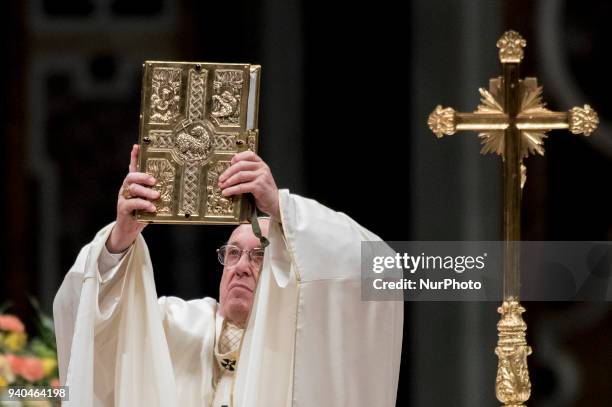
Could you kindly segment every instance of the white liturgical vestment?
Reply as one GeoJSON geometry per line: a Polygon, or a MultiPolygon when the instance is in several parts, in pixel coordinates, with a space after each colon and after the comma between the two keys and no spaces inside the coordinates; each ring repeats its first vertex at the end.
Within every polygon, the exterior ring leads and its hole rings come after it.
{"type": "Polygon", "coordinates": [[[281,190],[279,196],[281,223],[271,223],[269,233],[270,246],[266,250],[252,312],[242,338],[236,363],[231,362],[232,345],[224,344],[221,336],[226,324],[218,313],[216,300],[209,298],[187,301],[174,297],[157,297],[150,258],[144,239],[140,236],[117,263],[104,271],[102,255],[112,224],[102,229],[91,242],[82,249],[53,301],[61,383],[69,387],[70,400],[62,405],[72,407],[112,406],[117,407],[195,407],[228,405],[234,407],[341,407],[395,407],[401,353],[404,303],[389,301],[371,302],[361,301],[361,242],[380,239],[344,214],[333,211],[318,203],[281,190]]]}

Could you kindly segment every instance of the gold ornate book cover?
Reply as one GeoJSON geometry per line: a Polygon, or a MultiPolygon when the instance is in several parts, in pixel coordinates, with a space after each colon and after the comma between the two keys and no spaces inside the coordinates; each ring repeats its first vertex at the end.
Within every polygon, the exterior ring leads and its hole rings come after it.
{"type": "Polygon", "coordinates": [[[154,202],[158,211],[154,214],[138,210],[136,216],[139,221],[154,223],[189,224],[234,224],[248,222],[254,208],[246,196],[223,197],[217,184],[219,175],[229,166],[233,155],[246,150],[257,151],[258,139],[257,129],[259,84],[261,67],[257,65],[193,62],[146,61],[144,64],[140,121],[138,171],[149,173],[158,180],[154,188],[160,192],[160,198],[154,202]]]}

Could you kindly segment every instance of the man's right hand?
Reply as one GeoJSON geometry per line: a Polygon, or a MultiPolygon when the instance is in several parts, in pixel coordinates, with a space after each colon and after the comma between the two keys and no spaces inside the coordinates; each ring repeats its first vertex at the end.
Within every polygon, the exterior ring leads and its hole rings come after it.
{"type": "Polygon", "coordinates": [[[160,197],[160,193],[150,188],[155,185],[156,181],[151,175],[144,173],[136,172],[139,145],[134,145],[132,149],[129,167],[129,173],[125,178],[118,194],[116,222],[110,235],[106,242],[106,248],[111,253],[121,253],[131,246],[139,234],[147,224],[137,222],[133,215],[133,211],[138,209],[150,212],[155,212],[156,208],[152,202],[160,197]]]}

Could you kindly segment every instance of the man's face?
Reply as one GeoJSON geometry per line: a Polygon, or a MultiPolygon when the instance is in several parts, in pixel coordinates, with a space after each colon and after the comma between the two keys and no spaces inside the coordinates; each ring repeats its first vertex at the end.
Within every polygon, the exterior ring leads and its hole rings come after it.
{"type": "MultiPolygon", "coordinates": [[[[249,253],[243,252],[237,263],[229,266],[225,264],[220,285],[220,314],[241,327],[245,324],[252,307],[255,290],[260,271],[259,267],[249,260],[249,253]]],[[[249,250],[262,247],[260,241],[253,233],[250,225],[239,225],[233,232],[227,244],[235,246],[243,250],[249,250]]],[[[260,224],[264,237],[268,234],[269,221],[266,219],[260,219],[260,224]]]]}

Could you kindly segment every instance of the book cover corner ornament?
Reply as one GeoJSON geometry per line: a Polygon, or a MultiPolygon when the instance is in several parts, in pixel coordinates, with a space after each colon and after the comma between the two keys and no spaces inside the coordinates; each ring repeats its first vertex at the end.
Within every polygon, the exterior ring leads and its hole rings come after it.
{"type": "Polygon", "coordinates": [[[137,221],[149,223],[184,224],[231,224],[248,223],[255,208],[247,195],[224,197],[218,185],[218,177],[229,167],[232,157],[239,152],[250,150],[256,153],[258,146],[258,103],[261,66],[244,64],[189,62],[145,61],[143,72],[142,95],[140,119],[138,170],[151,175],[158,181],[153,188],[160,193],[160,198],[153,202],[157,209],[156,213],[136,211],[137,221]]]}

